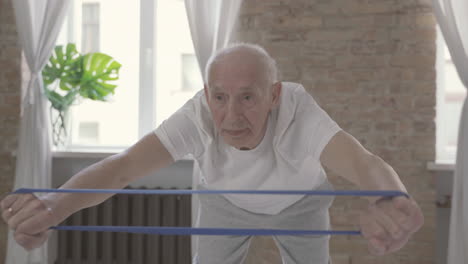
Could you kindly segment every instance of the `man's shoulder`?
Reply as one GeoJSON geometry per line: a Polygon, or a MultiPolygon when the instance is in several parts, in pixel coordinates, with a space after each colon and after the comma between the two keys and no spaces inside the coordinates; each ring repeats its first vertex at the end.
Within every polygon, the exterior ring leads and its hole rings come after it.
{"type": "Polygon", "coordinates": [[[284,82],[283,80],[282,85],[282,93],[287,97],[303,98],[304,96],[307,98],[312,98],[312,97],[302,84],[293,82],[284,82]]]}
{"type": "Polygon", "coordinates": [[[280,127],[280,134],[284,133],[287,128],[294,128],[297,126],[303,127],[304,123],[311,123],[311,120],[314,120],[323,115],[323,111],[311,94],[306,90],[302,84],[291,82],[282,82],[283,87],[280,105],[278,111],[278,122],[280,127]]]}
{"type": "Polygon", "coordinates": [[[214,126],[204,92],[204,90],[200,90],[190,99],[188,100],[186,104],[179,109],[183,114],[189,118],[191,122],[195,125],[200,134],[209,137],[213,137],[214,130],[214,126]]]}
{"type": "Polygon", "coordinates": [[[288,92],[296,92],[305,91],[305,90],[302,84],[293,82],[281,81],[283,90],[287,91],[288,92]]]}
{"type": "Polygon", "coordinates": [[[311,94],[306,90],[302,84],[293,82],[282,82],[282,97],[281,104],[286,107],[298,107],[296,106],[311,104],[309,103],[315,104],[315,101],[311,94]]]}

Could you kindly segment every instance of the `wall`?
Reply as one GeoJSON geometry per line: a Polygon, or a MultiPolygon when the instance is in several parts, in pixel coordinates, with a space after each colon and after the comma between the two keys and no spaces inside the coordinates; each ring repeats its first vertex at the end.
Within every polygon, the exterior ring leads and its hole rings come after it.
{"type": "MultiPolygon", "coordinates": [[[[435,263],[435,194],[433,174],[426,169],[426,162],[434,160],[435,156],[435,41],[436,37],[435,22],[429,0],[286,0],[280,1],[266,0],[250,0],[243,3],[235,40],[258,43],[264,46],[277,60],[284,80],[302,83],[328,113],[347,131],[357,138],[367,149],[383,158],[397,171],[411,194],[422,207],[426,220],[424,227],[413,237],[406,247],[397,253],[384,257],[376,258],[369,256],[364,239],[339,236],[333,237],[330,245],[334,264],[364,263],[435,263]]],[[[333,227],[337,229],[356,229],[357,210],[366,204],[351,198],[336,199],[331,211],[333,227]]],[[[348,189],[353,187],[334,175],[329,175],[337,189],[348,189]]],[[[274,254],[274,250],[263,248],[265,252],[274,254]]],[[[263,243],[271,243],[266,239],[263,243]]]]}
{"type": "MultiPolygon", "coordinates": [[[[17,134],[19,127],[19,118],[20,106],[19,108],[21,78],[20,74],[21,54],[18,44],[18,40],[11,0],[0,0],[0,195],[11,190],[13,183],[15,164],[15,159],[11,154],[17,147],[17,134]]],[[[5,257],[5,252],[7,237],[6,225],[1,220],[0,227],[0,264],[5,257]]]]}
{"type": "MultiPolygon", "coordinates": [[[[375,258],[368,256],[364,241],[358,238],[334,237],[331,243],[331,250],[334,264],[367,263],[435,263],[435,193],[432,173],[426,171],[426,162],[434,159],[435,147],[434,113],[435,99],[435,23],[428,0],[287,0],[283,1],[265,0],[246,0],[243,4],[236,39],[262,44],[277,59],[285,80],[300,82],[312,93],[323,107],[342,127],[361,141],[368,149],[384,158],[400,175],[411,193],[422,207],[427,221],[421,231],[417,233],[404,249],[387,257],[375,258]]],[[[20,74],[20,53],[12,9],[10,0],[0,0],[0,177],[2,193],[11,189],[15,162],[11,154],[17,147],[17,133],[19,122],[20,74]]],[[[332,210],[332,222],[335,228],[346,229],[355,228],[353,222],[357,208],[363,205],[353,199],[337,199],[332,210]]],[[[275,247],[268,238],[259,238],[252,244],[262,249],[254,254],[271,263],[275,263],[275,247]]],[[[0,259],[3,259],[6,237],[5,227],[3,222],[0,226],[0,259]]],[[[346,189],[352,187],[334,175],[330,175],[337,189],[346,189]]]]}

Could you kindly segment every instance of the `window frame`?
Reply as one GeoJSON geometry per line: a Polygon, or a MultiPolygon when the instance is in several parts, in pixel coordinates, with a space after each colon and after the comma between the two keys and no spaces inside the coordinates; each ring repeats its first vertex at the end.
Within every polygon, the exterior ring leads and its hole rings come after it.
{"type": "MultiPolygon", "coordinates": [[[[140,66],[138,94],[138,121],[137,140],[154,130],[154,125],[156,122],[156,109],[155,105],[156,97],[156,84],[155,80],[156,76],[155,61],[156,57],[155,50],[156,49],[155,34],[157,14],[157,3],[152,0],[140,0],[140,18],[139,22],[140,38],[140,45],[139,60],[140,66]]],[[[69,9],[63,25],[67,31],[65,38],[66,42],[71,42],[76,44],[78,50],[81,50],[82,40],[82,17],[76,14],[82,13],[82,8],[83,4],[88,4],[93,2],[85,2],[81,0],[72,2],[69,9]]],[[[91,145],[71,144],[72,135],[70,135],[68,144],[59,150],[62,152],[89,151],[104,151],[118,152],[130,146],[122,145],[109,146],[107,145],[91,145]]]]}
{"type": "MultiPolygon", "coordinates": [[[[454,164],[456,161],[457,147],[453,147],[448,145],[449,136],[446,130],[442,124],[444,123],[444,119],[448,113],[447,104],[445,103],[446,93],[446,85],[447,85],[445,69],[447,63],[453,63],[452,59],[448,60],[446,58],[446,44],[442,33],[439,26],[437,26],[436,37],[436,109],[436,116],[435,120],[436,124],[436,152],[435,163],[454,164]]],[[[458,135],[458,128],[456,132],[458,135]]]]}

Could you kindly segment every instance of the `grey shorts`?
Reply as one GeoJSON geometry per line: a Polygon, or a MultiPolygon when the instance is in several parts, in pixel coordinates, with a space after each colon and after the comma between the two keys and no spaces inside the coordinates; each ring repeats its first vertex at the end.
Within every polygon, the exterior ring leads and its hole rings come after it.
{"type": "MultiPolygon", "coordinates": [[[[323,230],[330,229],[328,210],[333,201],[333,196],[306,196],[276,215],[256,214],[237,207],[231,203],[221,195],[210,195],[199,195],[200,206],[199,227],[228,228],[259,228],[323,230]]],[[[193,236],[197,240],[192,264],[240,264],[244,262],[251,240],[251,236],[193,236]]],[[[306,236],[273,236],[280,253],[284,264],[329,264],[329,235],[308,235],[306,236]]],[[[316,189],[332,189],[332,185],[327,182],[316,189]]]]}

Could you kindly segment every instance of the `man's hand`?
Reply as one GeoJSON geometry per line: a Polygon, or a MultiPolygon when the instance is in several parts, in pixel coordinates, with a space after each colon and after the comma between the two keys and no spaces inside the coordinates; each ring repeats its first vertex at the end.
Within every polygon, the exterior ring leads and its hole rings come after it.
{"type": "Polygon", "coordinates": [[[363,235],[368,241],[369,252],[375,255],[382,255],[394,252],[402,248],[413,234],[423,225],[424,219],[421,210],[414,200],[403,197],[395,197],[392,199],[381,199],[370,205],[368,209],[363,212],[360,217],[360,227],[363,235]]]}
{"type": "Polygon", "coordinates": [[[9,195],[0,202],[0,206],[3,220],[8,224],[9,228],[14,229],[14,237],[17,243],[27,250],[31,250],[41,246],[47,239],[49,233],[48,228],[55,224],[54,217],[52,213],[52,209],[49,207],[41,200],[32,194],[14,194],[9,195]]]}

